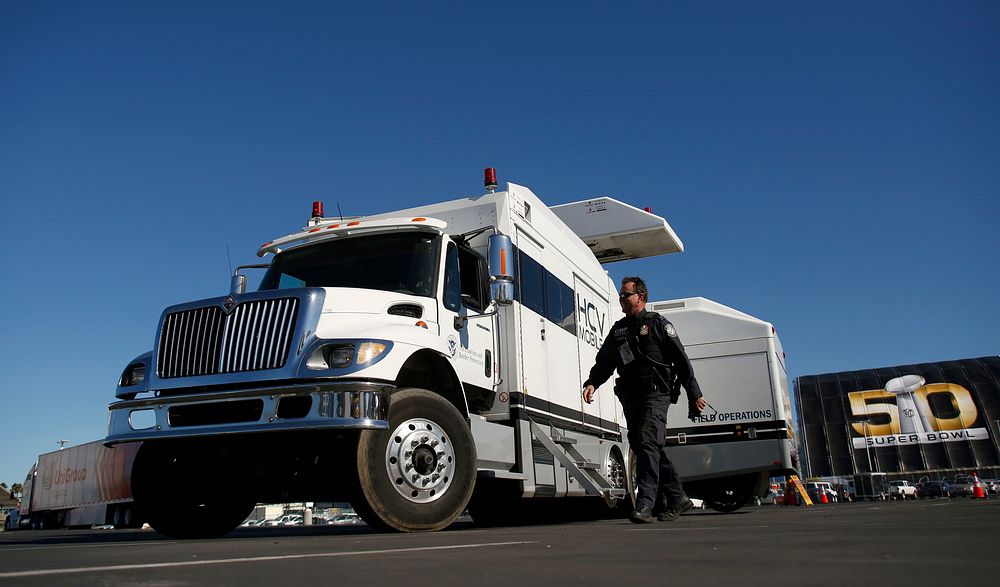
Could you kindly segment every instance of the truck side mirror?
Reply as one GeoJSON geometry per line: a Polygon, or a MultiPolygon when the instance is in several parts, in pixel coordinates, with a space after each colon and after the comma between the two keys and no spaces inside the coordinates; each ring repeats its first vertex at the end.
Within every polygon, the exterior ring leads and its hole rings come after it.
{"type": "Polygon", "coordinates": [[[240,274],[236,274],[231,278],[231,283],[230,294],[237,295],[245,293],[247,280],[245,275],[240,274]]]}
{"type": "Polygon", "coordinates": [[[512,304],[514,300],[514,283],[515,273],[513,249],[513,245],[509,236],[500,234],[493,234],[489,238],[490,299],[498,305],[505,306],[512,304]]]}

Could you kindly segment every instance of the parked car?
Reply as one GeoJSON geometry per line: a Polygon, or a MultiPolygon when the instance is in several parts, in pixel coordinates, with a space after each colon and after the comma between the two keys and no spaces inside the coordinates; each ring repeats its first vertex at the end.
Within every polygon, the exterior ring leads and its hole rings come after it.
{"type": "Polygon", "coordinates": [[[927,481],[919,486],[918,493],[918,497],[923,498],[948,497],[952,497],[954,493],[954,488],[951,483],[944,481],[927,481]]]}
{"type": "Polygon", "coordinates": [[[301,514],[285,514],[276,519],[265,520],[263,524],[265,526],[285,526],[302,525],[304,519],[301,514]]]}
{"type": "Polygon", "coordinates": [[[331,519],[329,523],[333,525],[362,525],[364,522],[357,513],[342,513],[331,519]]]}
{"type": "Polygon", "coordinates": [[[904,501],[908,499],[917,499],[917,488],[905,480],[895,480],[890,481],[889,494],[889,498],[895,500],[899,499],[904,501]]]}
{"type": "Polygon", "coordinates": [[[994,479],[981,479],[980,481],[984,488],[984,491],[987,491],[987,495],[990,494],[994,494],[1000,492],[1000,480],[994,479]]]}
{"type": "Polygon", "coordinates": [[[2,512],[0,512],[0,518],[2,518],[2,530],[7,531],[19,529],[20,525],[20,516],[16,507],[12,507],[8,508],[4,508],[2,512]]]}
{"type": "Polygon", "coordinates": [[[967,497],[971,496],[973,492],[974,480],[972,476],[956,476],[954,481],[952,483],[953,489],[952,494],[956,497],[967,497]]]}
{"type": "Polygon", "coordinates": [[[805,485],[806,490],[811,500],[815,503],[822,503],[821,495],[825,494],[829,503],[836,503],[839,499],[838,494],[833,488],[832,484],[828,482],[806,482],[805,485]]]}
{"type": "Polygon", "coordinates": [[[782,504],[784,497],[784,490],[780,488],[778,489],[769,491],[767,495],[761,499],[761,505],[778,505],[782,504]]]}

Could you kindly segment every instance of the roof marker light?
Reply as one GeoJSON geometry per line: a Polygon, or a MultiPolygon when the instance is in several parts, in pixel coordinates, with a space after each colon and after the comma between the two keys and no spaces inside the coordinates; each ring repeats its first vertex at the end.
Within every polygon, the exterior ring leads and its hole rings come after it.
{"type": "Polygon", "coordinates": [[[426,218],[422,217],[416,217],[411,220],[411,222],[422,222],[426,221],[426,218]]]}
{"type": "Polygon", "coordinates": [[[307,232],[310,233],[314,233],[322,229],[321,227],[317,227],[312,229],[311,229],[307,232]]]}
{"type": "Polygon", "coordinates": [[[322,201],[314,201],[312,204],[312,217],[315,218],[324,216],[324,205],[322,201]]]}
{"type": "Polygon", "coordinates": [[[345,225],[349,227],[354,226],[356,226],[360,224],[360,222],[358,221],[353,221],[345,225]]]}
{"type": "Polygon", "coordinates": [[[645,207],[642,209],[646,212],[651,214],[653,211],[651,207],[645,207]]]}
{"type": "Polygon", "coordinates": [[[484,184],[486,189],[492,194],[498,186],[496,176],[496,169],[491,167],[484,170],[484,184]]]}

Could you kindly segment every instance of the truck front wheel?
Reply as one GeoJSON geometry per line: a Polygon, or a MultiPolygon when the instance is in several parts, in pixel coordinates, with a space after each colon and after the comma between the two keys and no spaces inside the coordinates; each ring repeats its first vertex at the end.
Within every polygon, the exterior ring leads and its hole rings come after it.
{"type": "Polygon", "coordinates": [[[451,524],[466,508],[475,485],[476,459],[475,447],[467,421],[451,403],[435,393],[421,389],[403,389],[393,394],[390,401],[388,430],[366,430],[361,433],[356,453],[357,485],[352,503],[353,507],[368,524],[379,528],[408,532],[440,530],[451,524]]]}
{"type": "Polygon", "coordinates": [[[254,510],[255,502],[234,490],[234,485],[225,481],[235,476],[229,464],[202,458],[197,449],[181,444],[162,444],[146,443],[139,449],[133,466],[132,483],[134,506],[140,515],[160,534],[175,539],[220,537],[235,529],[254,510]]]}

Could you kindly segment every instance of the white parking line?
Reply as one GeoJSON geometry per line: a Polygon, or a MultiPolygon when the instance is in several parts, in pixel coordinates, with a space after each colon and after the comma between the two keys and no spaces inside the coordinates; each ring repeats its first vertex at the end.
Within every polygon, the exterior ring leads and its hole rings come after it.
{"type": "Polygon", "coordinates": [[[96,572],[121,571],[223,564],[272,561],[283,560],[337,557],[382,554],[395,554],[402,553],[489,547],[494,546],[506,546],[530,544],[535,542],[498,542],[474,544],[373,550],[350,552],[322,553],[221,559],[211,560],[121,565],[21,571],[0,573],[0,579],[9,578],[31,577],[96,572]]]}

